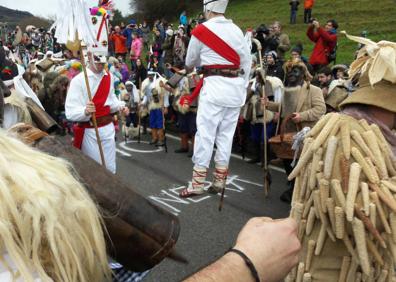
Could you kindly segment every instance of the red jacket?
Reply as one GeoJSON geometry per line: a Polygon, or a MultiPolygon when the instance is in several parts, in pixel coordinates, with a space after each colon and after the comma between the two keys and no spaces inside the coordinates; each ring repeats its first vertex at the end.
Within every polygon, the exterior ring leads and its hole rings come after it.
{"type": "Polygon", "coordinates": [[[305,0],[304,3],[304,9],[312,9],[312,8],[314,4],[314,0],[305,0]]]}
{"type": "Polygon", "coordinates": [[[315,33],[314,31],[314,27],[310,26],[307,31],[307,35],[311,41],[315,42],[315,46],[310,58],[309,63],[312,65],[325,65],[329,64],[328,55],[333,51],[336,46],[337,42],[337,34],[332,34],[328,32],[324,29],[320,27],[315,33]]]}
{"type": "Polygon", "coordinates": [[[115,53],[118,54],[124,54],[128,52],[126,45],[127,38],[120,34],[113,34],[110,36],[110,40],[114,42],[115,53]]]}

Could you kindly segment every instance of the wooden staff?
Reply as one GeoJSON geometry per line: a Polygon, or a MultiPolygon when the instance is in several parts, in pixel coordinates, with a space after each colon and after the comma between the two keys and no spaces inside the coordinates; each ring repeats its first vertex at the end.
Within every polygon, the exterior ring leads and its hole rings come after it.
{"type": "MultiPolygon", "coordinates": [[[[268,167],[268,163],[267,142],[267,127],[266,129],[267,111],[266,106],[264,103],[263,112],[263,120],[264,153],[263,167],[264,173],[264,191],[266,198],[269,194],[269,193],[271,178],[268,167]]],[[[256,39],[253,39],[253,42],[256,44],[259,55],[259,60],[261,69],[260,73],[263,81],[262,92],[262,94],[263,98],[267,99],[266,93],[265,90],[266,76],[266,72],[264,68],[263,60],[261,52],[262,50],[262,46],[260,42],[256,39]]]]}
{"type": "MultiPolygon", "coordinates": [[[[100,154],[102,165],[102,166],[106,167],[106,166],[103,149],[101,141],[97,124],[96,115],[96,113],[92,113],[92,118],[91,116],[92,123],[94,127],[100,154]]],[[[80,58],[84,74],[84,77],[87,90],[88,97],[90,102],[92,102],[92,96],[88,78],[87,70],[84,58],[82,46],[80,43],[80,58]]]]}
{"type": "Polygon", "coordinates": [[[141,139],[141,115],[140,111],[141,95],[141,88],[142,84],[141,77],[139,77],[139,89],[138,94],[139,92],[139,98],[137,110],[138,118],[138,142],[140,145],[141,139]]]}

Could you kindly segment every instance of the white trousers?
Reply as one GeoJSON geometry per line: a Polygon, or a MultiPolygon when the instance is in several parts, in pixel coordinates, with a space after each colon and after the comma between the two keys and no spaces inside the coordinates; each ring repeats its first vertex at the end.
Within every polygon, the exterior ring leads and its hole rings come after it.
{"type": "MultiPolygon", "coordinates": [[[[116,173],[116,152],[115,135],[115,131],[114,124],[110,123],[109,125],[99,128],[99,133],[101,140],[102,145],[107,169],[114,174],[116,173]]],[[[96,138],[95,129],[86,129],[84,135],[82,146],[82,152],[87,156],[91,158],[97,162],[97,163],[102,164],[99,149],[96,138]]]]}
{"type": "Polygon", "coordinates": [[[218,147],[215,156],[215,164],[228,167],[231,154],[233,139],[240,112],[240,107],[222,107],[209,102],[203,101],[201,100],[198,108],[197,119],[197,131],[195,139],[193,162],[196,167],[209,168],[210,162],[213,153],[214,143],[218,147]]]}

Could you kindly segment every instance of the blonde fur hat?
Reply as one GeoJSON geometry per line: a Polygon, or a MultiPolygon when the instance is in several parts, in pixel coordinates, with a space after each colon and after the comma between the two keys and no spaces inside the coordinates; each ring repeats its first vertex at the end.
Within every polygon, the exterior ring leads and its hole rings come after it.
{"type": "Polygon", "coordinates": [[[355,79],[359,78],[359,88],[339,106],[342,108],[350,104],[360,104],[376,106],[396,113],[396,43],[387,41],[381,41],[377,43],[365,38],[349,35],[344,31],[343,33],[350,39],[365,45],[358,53],[356,60],[350,65],[349,75],[351,79],[355,79]]]}

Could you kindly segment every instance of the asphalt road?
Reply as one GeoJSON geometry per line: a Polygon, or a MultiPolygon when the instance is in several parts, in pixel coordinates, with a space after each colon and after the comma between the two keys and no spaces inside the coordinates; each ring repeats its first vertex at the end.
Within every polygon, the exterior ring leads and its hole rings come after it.
{"type": "MultiPolygon", "coordinates": [[[[218,211],[218,207],[220,196],[205,194],[197,198],[185,200],[178,197],[178,192],[191,180],[192,168],[191,159],[185,154],[175,154],[174,150],[178,148],[179,142],[174,138],[168,137],[169,152],[167,153],[148,144],[149,136],[144,134],[141,143],[119,141],[117,145],[117,174],[134,187],[144,196],[154,203],[180,217],[181,233],[176,247],[179,253],[183,254],[190,262],[186,265],[180,264],[167,259],[150,271],[145,281],[165,282],[174,281],[179,281],[200,269],[224,254],[233,244],[239,231],[249,218],[257,216],[280,218],[287,216],[289,211],[289,206],[279,200],[279,196],[286,188],[286,175],[279,171],[271,170],[272,182],[269,198],[265,198],[262,186],[263,174],[261,167],[247,163],[237,156],[232,157],[230,167],[230,175],[228,179],[225,202],[222,213],[218,211]]],[[[208,182],[212,177],[211,170],[208,174],[208,182]]]]}

